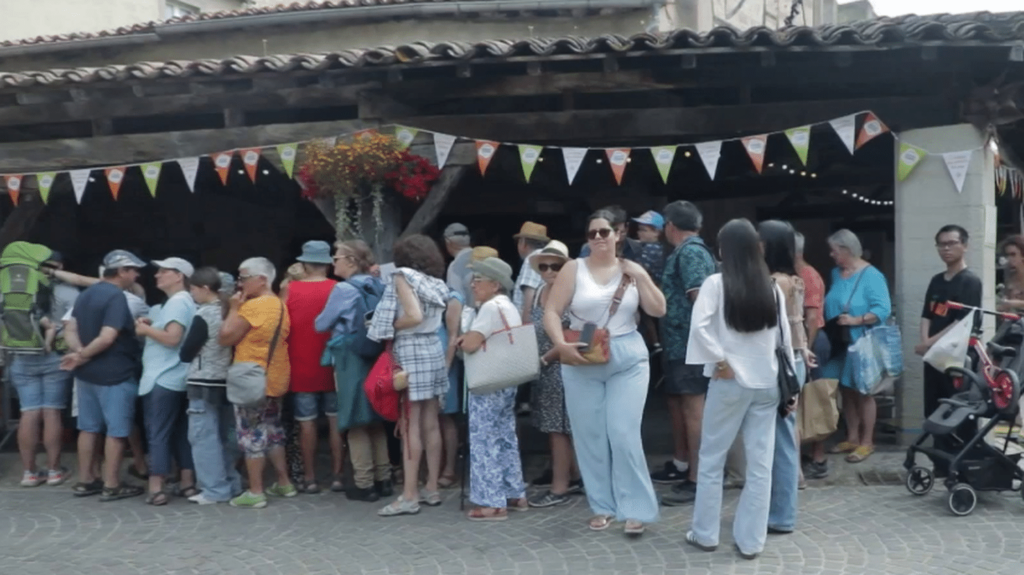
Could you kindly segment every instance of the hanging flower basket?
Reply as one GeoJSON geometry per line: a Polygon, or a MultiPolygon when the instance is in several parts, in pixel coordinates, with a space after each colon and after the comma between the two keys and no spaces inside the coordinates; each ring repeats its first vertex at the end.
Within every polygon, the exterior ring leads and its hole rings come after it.
{"type": "Polygon", "coordinates": [[[411,153],[394,137],[373,132],[356,135],[351,141],[342,141],[332,146],[314,142],[307,147],[305,160],[298,171],[298,178],[303,188],[303,197],[310,199],[333,198],[335,206],[335,230],[338,238],[360,237],[366,230],[360,229],[364,208],[371,205],[375,237],[383,226],[382,210],[385,202],[399,200],[421,201],[428,194],[433,183],[439,177],[439,170],[425,158],[411,153]]]}

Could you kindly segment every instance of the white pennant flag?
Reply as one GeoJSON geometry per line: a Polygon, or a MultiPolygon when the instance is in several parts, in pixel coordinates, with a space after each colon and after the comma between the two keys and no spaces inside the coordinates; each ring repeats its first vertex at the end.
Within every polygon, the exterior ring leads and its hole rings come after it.
{"type": "Polygon", "coordinates": [[[192,158],[181,158],[176,160],[182,171],[191,192],[195,193],[195,184],[199,163],[199,157],[194,157],[192,158]]]}
{"type": "Polygon", "coordinates": [[[572,184],[580,168],[588,150],[587,148],[562,148],[562,152],[563,156],[569,185],[572,184]]]}
{"type": "Polygon", "coordinates": [[[721,154],[722,141],[713,141],[711,142],[699,143],[695,145],[696,150],[704,165],[712,181],[715,179],[717,168],[721,154]]]}
{"type": "Polygon", "coordinates": [[[92,170],[88,169],[82,170],[73,170],[69,172],[77,202],[80,204],[86,187],[89,181],[92,170]]]}
{"type": "Polygon", "coordinates": [[[851,155],[854,154],[854,145],[856,122],[856,114],[830,120],[829,123],[841,139],[851,155]]]}
{"type": "Polygon", "coordinates": [[[437,162],[438,169],[443,169],[447,161],[454,144],[456,140],[456,136],[446,134],[434,133],[434,140],[437,162]]]}
{"type": "Polygon", "coordinates": [[[965,151],[960,151],[944,153],[942,155],[949,173],[955,184],[958,193],[962,193],[962,191],[973,154],[973,150],[967,150],[965,151]]]}

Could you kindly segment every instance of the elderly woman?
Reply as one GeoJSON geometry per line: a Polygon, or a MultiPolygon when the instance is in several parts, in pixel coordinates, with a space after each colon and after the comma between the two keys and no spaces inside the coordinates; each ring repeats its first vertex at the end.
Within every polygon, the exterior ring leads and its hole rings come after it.
{"type": "MultiPolygon", "coordinates": [[[[553,285],[561,269],[569,259],[568,248],[561,242],[554,240],[530,259],[530,265],[541,277],[544,283],[536,293],[531,312],[531,321],[536,329],[542,368],[539,381],[533,382],[531,391],[533,424],[542,433],[548,434],[551,453],[551,470],[550,489],[530,499],[529,506],[539,508],[550,507],[567,503],[571,494],[582,491],[582,482],[579,478],[579,471],[575,463],[575,454],[572,446],[571,427],[566,407],[558,353],[544,329],[543,318],[553,285]]],[[[569,323],[568,314],[563,314],[563,326],[569,323]]]]}
{"type": "Polygon", "coordinates": [[[271,287],[276,275],[275,266],[265,258],[257,257],[244,260],[239,267],[238,285],[240,290],[229,299],[229,312],[219,333],[218,342],[223,346],[234,346],[234,363],[250,362],[263,366],[266,371],[266,397],[256,406],[235,406],[237,440],[245,457],[250,487],[246,492],[230,501],[232,507],[262,508],[267,506],[267,496],[295,497],[298,491],[289,478],[284,449],[285,439],[281,421],[282,398],[288,390],[290,374],[288,343],[290,323],[285,304],[274,293],[271,287]],[[264,491],[263,473],[268,456],[279,479],[264,491]]]}
{"type": "Polygon", "coordinates": [[[443,279],[445,273],[444,260],[437,245],[427,236],[415,234],[398,241],[393,248],[396,270],[374,313],[367,337],[375,341],[394,340],[393,350],[397,363],[408,373],[408,412],[400,424],[404,437],[404,480],[403,492],[398,499],[380,510],[378,514],[385,517],[419,513],[421,501],[430,506],[439,506],[441,502],[438,483],[441,465],[442,447],[439,419],[440,398],[445,396],[448,386],[448,373],[443,345],[438,335],[450,291],[443,279]],[[418,490],[418,477],[424,450],[426,451],[427,479],[422,494],[418,490]]]}
{"type": "Polygon", "coordinates": [[[627,239],[614,228],[615,215],[602,210],[588,218],[587,236],[590,255],[564,264],[545,304],[544,327],[559,355],[567,407],[573,432],[573,440],[589,503],[595,515],[589,520],[589,529],[597,531],[608,529],[614,520],[625,521],[625,534],[638,535],[644,532],[645,524],[658,519],[658,503],[647,467],[641,437],[641,425],[649,384],[650,367],[647,349],[637,329],[637,311],[641,308],[652,317],[665,316],[666,299],[641,265],[616,257],[618,243],[627,239]],[[581,331],[587,323],[606,329],[609,340],[609,361],[594,365],[581,355],[579,344],[566,342],[561,316],[567,311],[571,314],[570,328],[581,331]]]}
{"type": "Polygon", "coordinates": [[[383,282],[368,273],[375,260],[369,247],[363,240],[351,240],[337,243],[334,258],[334,274],[344,280],[334,286],[324,308],[314,321],[317,332],[331,332],[331,338],[327,345],[325,356],[333,367],[337,393],[333,409],[337,414],[335,431],[346,432],[354,471],[354,486],[345,491],[349,500],[372,502],[378,501],[380,497],[392,495],[390,464],[387,451],[387,438],[381,421],[373,411],[366,397],[363,384],[375,359],[361,354],[357,348],[366,314],[373,311],[372,302],[380,297],[384,290],[383,282]]]}
{"type": "MultiPolygon", "coordinates": [[[[511,387],[494,392],[469,395],[470,466],[471,502],[479,506],[469,512],[468,519],[472,521],[506,521],[508,509],[523,510],[528,509],[517,438],[514,407],[517,388],[511,387]]],[[[478,353],[490,335],[505,329],[522,325],[521,316],[507,294],[514,286],[511,266],[498,258],[488,258],[470,265],[473,274],[472,287],[474,298],[479,304],[479,310],[468,331],[460,340],[460,346],[465,354],[478,353]]]]}
{"type": "Polygon", "coordinates": [[[830,254],[837,266],[831,273],[831,285],[824,302],[825,331],[832,348],[832,356],[823,369],[823,378],[838,379],[841,387],[843,408],[847,431],[847,439],[834,446],[830,453],[847,455],[846,460],[851,463],[862,462],[874,452],[874,431],[877,407],[873,396],[859,393],[854,384],[853,366],[847,359],[847,349],[864,335],[871,326],[883,324],[891,315],[891,302],[887,283],[883,274],[863,259],[861,243],[853,232],[842,228],[829,237],[830,254]]]}

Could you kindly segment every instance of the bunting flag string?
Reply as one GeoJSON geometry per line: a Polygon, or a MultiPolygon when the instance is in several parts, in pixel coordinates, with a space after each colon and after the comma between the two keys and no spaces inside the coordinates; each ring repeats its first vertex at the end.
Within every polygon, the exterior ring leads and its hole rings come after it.
{"type": "Polygon", "coordinates": [[[481,141],[479,139],[476,143],[478,165],[482,176],[485,175],[487,169],[496,151],[500,144],[494,141],[481,141]]]}
{"type": "Polygon", "coordinates": [[[439,133],[434,133],[434,140],[437,164],[437,168],[442,169],[446,166],[447,160],[454,145],[456,137],[451,135],[439,133]]]}
{"type": "Polygon", "coordinates": [[[619,148],[617,149],[607,149],[606,152],[610,165],[618,185],[621,185],[626,165],[628,163],[631,150],[630,148],[619,148]]]}
{"type": "Polygon", "coordinates": [[[743,139],[743,143],[746,150],[751,159],[758,174],[762,173],[763,166],[767,145],[767,135],[750,136],[743,139]]]}
{"type": "Polygon", "coordinates": [[[284,169],[289,178],[293,178],[294,166],[297,155],[298,143],[291,143],[277,146],[277,150],[284,169]]]}
{"type": "Polygon", "coordinates": [[[854,145],[854,141],[857,113],[846,116],[829,121],[829,123],[844,144],[851,155],[855,153],[854,145]]]}
{"type": "Polygon", "coordinates": [[[860,149],[866,143],[884,133],[889,131],[888,127],[877,118],[874,113],[868,112],[856,143],[856,149],[860,149]]]}
{"type": "Polygon", "coordinates": [[[260,148],[249,148],[251,149],[242,150],[241,153],[245,169],[249,176],[251,181],[255,184],[256,176],[256,172],[260,155],[260,148]]]}
{"type": "Polygon", "coordinates": [[[81,204],[85,189],[90,179],[92,169],[83,169],[81,170],[74,170],[69,172],[76,198],[77,203],[81,204]]]}
{"type": "Polygon", "coordinates": [[[228,176],[233,152],[229,151],[216,153],[211,156],[213,160],[215,169],[221,180],[223,185],[227,185],[228,176]]]}
{"type": "Polygon", "coordinates": [[[542,146],[530,145],[518,145],[520,158],[526,182],[529,183],[535,166],[539,160],[542,146]]]}
{"type": "Polygon", "coordinates": [[[588,148],[562,148],[563,159],[569,185],[572,185],[577,174],[588,151],[588,148]]]}
{"type": "Polygon", "coordinates": [[[22,181],[22,176],[18,175],[8,175],[5,179],[8,192],[11,199],[14,205],[17,206],[19,202],[19,198],[22,181]]]}
{"type": "Polygon", "coordinates": [[[105,173],[110,190],[115,202],[118,198],[121,185],[123,182],[125,174],[125,167],[113,167],[105,170],[105,173]]]}
{"type": "Polygon", "coordinates": [[[37,178],[40,195],[44,205],[48,203],[49,194],[54,182],[56,178],[57,172],[38,173],[37,178]]]}
{"type": "Polygon", "coordinates": [[[157,186],[162,168],[162,163],[158,162],[152,162],[154,163],[145,164],[141,167],[145,181],[152,197],[156,197],[157,186]]]}
{"type": "Polygon", "coordinates": [[[176,160],[180,167],[184,176],[190,192],[195,192],[195,185],[199,163],[199,157],[193,158],[181,158],[176,160]]]}
{"type": "Polygon", "coordinates": [[[807,166],[807,161],[810,142],[810,126],[803,126],[803,127],[788,129],[785,133],[791,145],[805,167],[807,166]]]}
{"type": "Polygon", "coordinates": [[[664,146],[651,149],[656,165],[663,180],[663,183],[667,184],[670,169],[675,157],[677,146],[664,146]]]}
{"type": "Polygon", "coordinates": [[[897,177],[900,182],[904,181],[928,153],[921,148],[905,143],[901,143],[898,156],[897,177]]]}
{"type": "Polygon", "coordinates": [[[395,126],[395,136],[402,148],[404,150],[409,148],[415,139],[419,131],[418,129],[404,126],[395,126]]]}
{"type": "Polygon", "coordinates": [[[697,144],[696,149],[699,156],[706,169],[711,180],[715,179],[718,165],[721,154],[722,141],[715,141],[697,144]]]}

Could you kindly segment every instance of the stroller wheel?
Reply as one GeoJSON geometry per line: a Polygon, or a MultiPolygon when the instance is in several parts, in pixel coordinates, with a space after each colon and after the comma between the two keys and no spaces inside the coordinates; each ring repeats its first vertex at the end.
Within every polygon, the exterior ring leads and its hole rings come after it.
{"type": "Polygon", "coordinates": [[[977,495],[974,489],[968,484],[960,483],[955,485],[950,492],[948,499],[948,504],[949,508],[954,515],[961,516],[966,516],[973,512],[977,503],[977,495]]]}
{"type": "Polygon", "coordinates": [[[905,485],[910,493],[917,496],[922,496],[928,494],[934,486],[934,475],[932,470],[919,466],[914,466],[909,471],[906,478],[905,485]]]}
{"type": "Polygon", "coordinates": [[[999,370],[992,379],[992,401],[996,408],[1005,413],[1009,413],[1014,411],[1020,398],[1020,384],[1015,374],[1005,370],[999,370]]]}

